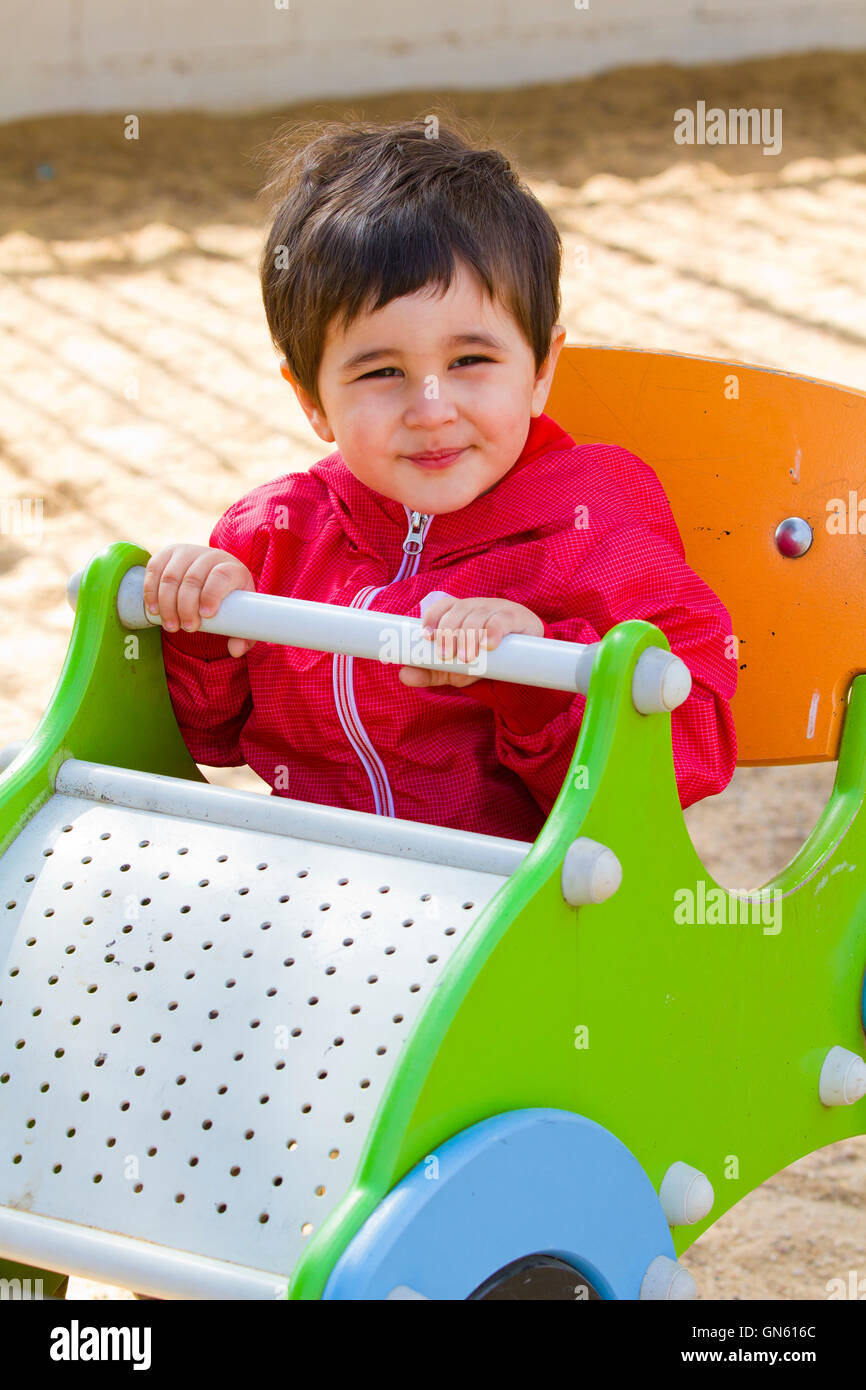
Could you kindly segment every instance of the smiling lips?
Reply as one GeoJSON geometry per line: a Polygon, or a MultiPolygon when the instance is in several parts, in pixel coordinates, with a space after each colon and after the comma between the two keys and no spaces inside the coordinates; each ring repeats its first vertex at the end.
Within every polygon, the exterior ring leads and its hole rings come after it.
{"type": "Polygon", "coordinates": [[[464,451],[463,448],[454,450],[440,450],[434,452],[406,455],[412,462],[424,468],[434,470],[446,468],[457,459],[464,451]]]}

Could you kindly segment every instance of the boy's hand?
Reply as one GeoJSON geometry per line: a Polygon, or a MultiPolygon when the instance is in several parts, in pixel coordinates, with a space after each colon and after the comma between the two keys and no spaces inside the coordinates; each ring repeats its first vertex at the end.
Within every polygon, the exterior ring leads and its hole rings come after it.
{"type": "MultiPolygon", "coordinates": [[[[544,629],[542,621],[526,607],[517,603],[495,598],[471,598],[460,601],[447,596],[432,603],[421,616],[424,628],[435,632],[435,641],[430,643],[430,649],[439,659],[471,662],[483,651],[492,651],[509,632],[543,637],[544,629]]],[[[458,687],[464,687],[484,677],[404,666],[397,673],[404,684],[419,687],[449,683],[458,687]]]]}
{"type": "MultiPolygon", "coordinates": [[[[202,618],[213,617],[226,595],[237,589],[255,592],[255,583],[250,572],[242,562],[226,551],[205,547],[179,543],[164,548],[151,558],[146,567],[144,582],[144,605],[151,614],[158,614],[166,631],[175,631],[179,626],[188,631],[197,631],[202,618]]],[[[234,637],[228,639],[228,653],[235,657],[243,656],[256,642],[246,639],[234,637]]]]}

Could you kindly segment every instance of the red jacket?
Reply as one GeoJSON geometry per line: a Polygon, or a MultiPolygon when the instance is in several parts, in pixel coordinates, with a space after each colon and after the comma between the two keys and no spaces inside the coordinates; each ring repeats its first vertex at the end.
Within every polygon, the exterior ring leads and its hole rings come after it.
{"type": "MultiPolygon", "coordinates": [[[[545,636],[589,644],[624,619],[639,618],[658,625],[693,674],[692,694],[671,716],[674,764],[682,806],[723,791],[736,767],[736,736],[728,702],[736,689],[737,663],[724,654],[731,618],[712,590],[690,569],[664,490],[649,466],[622,448],[598,444],[578,446],[549,416],[532,419],[520,458],[492,491],[451,514],[421,516],[356,479],[336,451],[311,468],[259,486],[230,507],[211,532],[210,544],[242,559],[263,592],[420,618],[419,602],[436,589],[460,598],[500,596],[527,606],[545,622],[545,636]],[[414,532],[421,544],[402,545],[414,532]]],[[[162,631],[167,683],[181,732],[194,761],[213,766],[249,764],[279,795],[528,841],[536,839],[569,769],[586,697],[482,679],[467,687],[407,688],[398,678],[398,665],[260,642],[243,658],[230,657],[224,636],[162,631]]]]}

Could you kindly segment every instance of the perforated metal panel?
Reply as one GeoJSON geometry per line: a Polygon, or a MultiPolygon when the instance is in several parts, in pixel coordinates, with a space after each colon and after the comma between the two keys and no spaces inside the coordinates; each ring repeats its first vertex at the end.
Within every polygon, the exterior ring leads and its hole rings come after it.
{"type": "Polygon", "coordinates": [[[494,874],[407,859],[55,795],[32,820],[2,859],[3,897],[0,907],[0,1204],[283,1275],[290,1273],[306,1241],[346,1192],[382,1091],[412,1023],[454,949],[505,878],[494,874]]]}

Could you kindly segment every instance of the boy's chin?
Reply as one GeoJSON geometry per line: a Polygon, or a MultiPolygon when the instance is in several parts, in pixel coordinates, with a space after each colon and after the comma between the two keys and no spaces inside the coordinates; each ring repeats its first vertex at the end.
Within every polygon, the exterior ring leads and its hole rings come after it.
{"type": "MultiPolygon", "coordinates": [[[[454,491],[440,495],[430,493],[425,497],[419,497],[413,501],[406,501],[406,505],[412,510],[428,514],[443,515],[458,511],[468,506],[479,496],[486,495],[469,489],[458,493],[454,491]]],[[[492,491],[494,484],[485,491],[492,491]]]]}
{"type": "Polygon", "coordinates": [[[430,486],[423,491],[415,492],[403,499],[408,507],[423,513],[444,514],[465,508],[478,498],[492,492],[502,479],[496,477],[493,481],[477,480],[471,482],[467,479],[461,483],[451,480],[442,479],[438,485],[430,486]]]}

